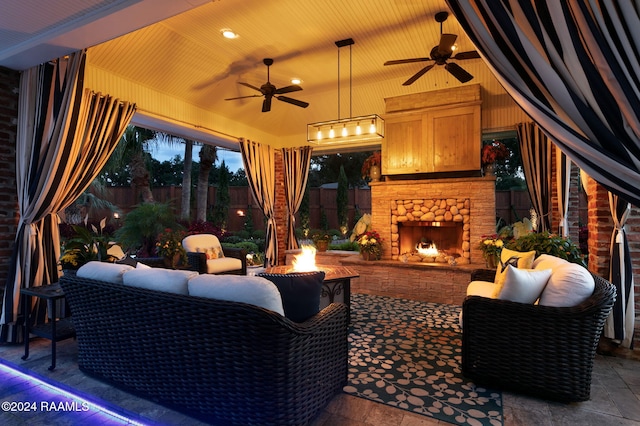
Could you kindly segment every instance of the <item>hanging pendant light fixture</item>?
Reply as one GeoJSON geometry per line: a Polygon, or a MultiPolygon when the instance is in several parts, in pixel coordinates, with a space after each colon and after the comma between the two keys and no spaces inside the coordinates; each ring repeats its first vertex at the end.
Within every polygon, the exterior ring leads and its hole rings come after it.
{"type": "Polygon", "coordinates": [[[384,120],[376,114],[356,117],[352,116],[352,46],[354,42],[352,38],[347,39],[334,42],[338,48],[338,119],[328,121],[313,123],[307,125],[307,140],[312,143],[319,144],[335,144],[351,142],[371,141],[380,139],[384,137],[384,120]],[[349,68],[350,75],[349,82],[350,97],[349,98],[349,118],[340,118],[340,49],[345,46],[349,46],[349,57],[350,61],[349,68]]]}

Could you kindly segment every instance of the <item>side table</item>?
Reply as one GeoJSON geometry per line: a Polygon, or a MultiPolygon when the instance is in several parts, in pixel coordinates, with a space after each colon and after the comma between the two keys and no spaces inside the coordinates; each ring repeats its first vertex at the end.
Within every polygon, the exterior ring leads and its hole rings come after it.
{"type": "Polygon", "coordinates": [[[24,325],[25,353],[22,359],[26,360],[29,355],[30,334],[31,334],[51,340],[51,345],[52,361],[49,370],[54,370],[56,365],[56,342],[75,336],[75,332],[70,318],[56,319],[57,301],[64,298],[64,293],[59,284],[59,282],[54,284],[21,289],[20,291],[23,296],[25,318],[24,325]],[[51,308],[51,321],[30,327],[31,303],[32,297],[36,297],[45,300],[51,308]]]}

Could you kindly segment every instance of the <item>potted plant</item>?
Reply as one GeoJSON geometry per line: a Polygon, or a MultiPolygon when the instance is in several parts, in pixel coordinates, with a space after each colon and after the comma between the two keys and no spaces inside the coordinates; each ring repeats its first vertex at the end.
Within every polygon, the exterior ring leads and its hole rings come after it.
{"type": "Polygon", "coordinates": [[[373,230],[370,230],[358,236],[356,242],[359,248],[361,255],[364,260],[380,260],[382,253],[382,246],[383,240],[377,231],[373,230]]]}
{"type": "Polygon", "coordinates": [[[174,269],[181,264],[187,264],[187,257],[186,252],[182,245],[182,241],[186,234],[181,230],[174,230],[167,227],[162,233],[158,235],[156,245],[156,252],[158,256],[162,257],[166,268],[174,269]]]}
{"type": "Polygon", "coordinates": [[[328,234],[324,233],[315,233],[312,235],[312,239],[317,251],[323,252],[328,250],[329,244],[331,238],[328,234]]]}
{"type": "Polygon", "coordinates": [[[499,141],[494,140],[490,142],[485,144],[482,149],[482,156],[481,161],[486,174],[495,174],[495,163],[498,161],[502,161],[510,157],[511,154],[508,148],[503,143],[499,141]]]}
{"type": "Polygon", "coordinates": [[[369,177],[372,182],[379,182],[381,175],[381,151],[374,151],[364,162],[361,171],[363,179],[369,177]]]}
{"type": "Polygon", "coordinates": [[[85,223],[85,226],[73,225],[72,227],[74,234],[67,240],[63,244],[63,253],[60,259],[60,264],[63,270],[76,270],[87,262],[96,260],[98,261],[113,262],[118,259],[108,253],[108,251],[115,243],[111,241],[110,235],[106,230],[106,217],[99,222],[99,227],[93,224],[85,223]]]}

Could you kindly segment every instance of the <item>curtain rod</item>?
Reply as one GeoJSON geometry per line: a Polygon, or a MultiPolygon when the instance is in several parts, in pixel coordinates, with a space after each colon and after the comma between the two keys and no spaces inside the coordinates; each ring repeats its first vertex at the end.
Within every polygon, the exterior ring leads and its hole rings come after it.
{"type": "Polygon", "coordinates": [[[161,114],[140,108],[137,108],[135,111],[143,113],[148,116],[152,118],[156,118],[163,119],[174,122],[179,124],[183,124],[191,127],[197,130],[205,130],[238,141],[240,141],[240,137],[225,133],[218,130],[212,129],[204,126],[191,123],[186,121],[173,118],[163,114],[161,114]]]}

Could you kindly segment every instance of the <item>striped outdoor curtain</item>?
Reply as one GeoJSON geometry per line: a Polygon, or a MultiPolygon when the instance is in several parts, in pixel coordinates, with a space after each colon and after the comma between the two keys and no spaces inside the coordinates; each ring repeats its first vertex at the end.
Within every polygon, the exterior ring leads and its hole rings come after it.
{"type": "Polygon", "coordinates": [[[571,166],[572,162],[556,145],[555,151],[556,153],[556,182],[558,198],[559,225],[558,234],[564,237],[568,237],[569,233],[568,212],[570,182],[571,166]]]}
{"type": "MultiPolygon", "coordinates": [[[[4,294],[0,327],[0,342],[18,342],[22,340],[20,289],[53,283],[58,280],[58,260],[60,256],[60,239],[57,214],[73,202],[90,184],[100,171],[113,151],[135,111],[135,105],[83,89],[85,58],[85,50],[70,55],[67,59],[60,59],[24,71],[21,76],[16,147],[16,176],[20,218],[4,294]]],[[[31,311],[38,315],[39,307],[31,311]]]]}
{"type": "Polygon", "coordinates": [[[569,158],[598,182],[635,205],[640,205],[640,58],[640,18],[637,2],[607,0],[591,1],[522,0],[447,0],[448,5],[490,69],[508,93],[562,150],[569,158]]]}
{"type": "Polygon", "coordinates": [[[287,226],[288,232],[287,245],[287,249],[297,249],[299,246],[295,233],[295,215],[300,207],[305,191],[308,179],[312,151],[312,147],[307,146],[296,148],[282,148],[284,165],[285,183],[285,195],[288,211],[288,221],[287,226]]]}
{"type": "Polygon", "coordinates": [[[616,340],[623,346],[632,348],[635,316],[633,267],[625,227],[630,210],[630,204],[616,195],[609,193],[609,203],[614,223],[614,228],[611,239],[610,252],[610,264],[609,281],[616,286],[617,294],[613,309],[605,324],[604,336],[616,340]]]}
{"type": "Polygon", "coordinates": [[[274,215],[275,201],[275,152],[271,146],[265,145],[240,138],[239,144],[248,181],[255,200],[261,208],[266,219],[265,260],[265,266],[275,266],[277,263],[277,241],[276,224],[274,215]]]}
{"type": "Polygon", "coordinates": [[[532,204],[538,218],[538,225],[537,230],[542,232],[551,230],[551,186],[552,182],[551,175],[551,154],[552,144],[540,128],[533,123],[518,123],[516,127],[521,154],[525,179],[532,204]]]}

